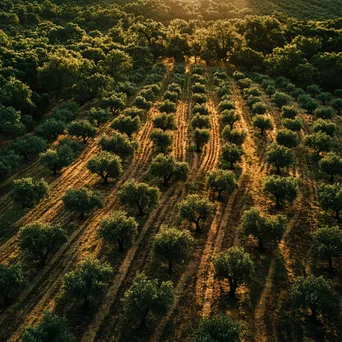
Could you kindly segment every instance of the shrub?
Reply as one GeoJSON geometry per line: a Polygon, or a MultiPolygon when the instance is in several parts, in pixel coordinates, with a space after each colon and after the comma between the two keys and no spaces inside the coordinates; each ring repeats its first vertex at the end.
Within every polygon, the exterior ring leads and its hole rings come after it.
{"type": "Polygon", "coordinates": [[[236,163],[241,161],[242,159],[243,152],[241,148],[234,144],[230,143],[227,143],[222,146],[221,150],[221,154],[220,158],[222,166],[225,170],[225,168],[233,169],[236,163]]]}

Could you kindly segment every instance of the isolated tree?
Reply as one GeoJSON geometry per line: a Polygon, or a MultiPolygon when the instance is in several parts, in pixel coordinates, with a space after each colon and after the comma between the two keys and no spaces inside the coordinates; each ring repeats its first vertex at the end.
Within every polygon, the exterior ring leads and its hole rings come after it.
{"type": "Polygon", "coordinates": [[[293,164],[294,160],[293,152],[288,148],[284,146],[280,145],[276,143],[272,143],[268,148],[267,150],[266,159],[268,163],[273,165],[277,168],[277,173],[280,174],[281,170],[281,168],[286,167],[284,168],[289,167],[293,164]]]}
{"type": "Polygon", "coordinates": [[[162,113],[154,118],[153,121],[154,126],[158,129],[162,129],[163,131],[168,130],[173,130],[176,128],[175,117],[172,115],[164,113],[162,113]]]}
{"type": "Polygon", "coordinates": [[[207,105],[205,104],[195,104],[193,107],[192,111],[194,115],[198,114],[203,115],[209,115],[209,111],[207,105]]]}
{"type": "Polygon", "coordinates": [[[273,128],[272,122],[270,119],[263,115],[258,115],[254,118],[253,123],[253,127],[259,129],[260,129],[260,133],[263,135],[265,131],[270,130],[273,128]]]}
{"type": "Polygon", "coordinates": [[[164,112],[168,114],[177,112],[176,111],[176,103],[171,101],[167,99],[168,100],[165,100],[160,104],[158,108],[159,108],[160,112],[164,112]]]}
{"type": "Polygon", "coordinates": [[[261,215],[260,211],[256,208],[252,208],[244,212],[242,220],[244,230],[247,235],[252,235],[258,239],[260,249],[263,249],[265,243],[272,243],[279,242],[281,239],[285,230],[286,222],[285,217],[278,215],[273,216],[269,216],[261,215]]]}
{"type": "Polygon", "coordinates": [[[265,90],[265,92],[268,96],[272,97],[271,96],[275,94],[276,90],[276,89],[273,85],[269,85],[265,90]]]}
{"type": "Polygon", "coordinates": [[[338,307],[338,303],[336,295],[333,291],[328,281],[322,276],[318,277],[311,275],[305,278],[303,277],[297,277],[292,287],[290,294],[290,301],[292,308],[304,314],[310,313],[310,316],[313,321],[316,321],[319,314],[325,316],[337,314],[338,307]]]}
{"type": "Polygon", "coordinates": [[[140,216],[143,216],[152,210],[158,205],[160,197],[160,191],[155,187],[151,187],[145,183],[139,183],[133,180],[124,184],[119,192],[119,196],[121,204],[131,209],[137,209],[140,216]]]}
{"type": "Polygon", "coordinates": [[[194,138],[196,146],[196,150],[197,152],[201,152],[202,149],[205,144],[209,142],[210,138],[210,131],[207,129],[202,129],[196,128],[194,132],[194,138]]]}
{"type": "Polygon", "coordinates": [[[301,107],[306,110],[308,114],[313,114],[313,113],[319,106],[318,102],[311,98],[307,98],[309,99],[303,101],[303,99],[302,97],[300,98],[301,102],[301,107]]]}
{"type": "Polygon", "coordinates": [[[331,93],[327,92],[323,92],[321,93],[316,96],[319,101],[321,101],[323,105],[325,105],[332,100],[332,97],[331,93]]]}
{"type": "Polygon", "coordinates": [[[335,184],[331,185],[322,184],[318,189],[318,196],[319,204],[322,209],[326,211],[333,211],[335,214],[336,219],[339,220],[340,216],[340,212],[342,208],[342,186],[339,182],[335,184]]]}
{"type": "Polygon", "coordinates": [[[209,188],[211,188],[215,193],[216,191],[218,199],[220,199],[223,192],[229,195],[236,189],[238,185],[237,184],[235,175],[232,171],[228,170],[224,170],[218,169],[219,170],[210,171],[208,174],[208,178],[207,183],[209,188]]]}
{"type": "Polygon", "coordinates": [[[330,153],[326,155],[319,161],[319,166],[321,171],[326,174],[330,176],[330,182],[334,182],[334,176],[337,175],[342,175],[342,158],[337,155],[334,153],[330,153]]]}
{"type": "Polygon", "coordinates": [[[149,171],[153,177],[158,177],[163,178],[164,182],[164,186],[167,186],[171,180],[178,181],[178,180],[182,181],[186,180],[188,174],[189,168],[188,164],[185,162],[177,162],[173,156],[166,156],[160,153],[151,163],[149,167],[149,171]]]}
{"type": "Polygon", "coordinates": [[[112,128],[120,132],[120,133],[124,133],[128,135],[128,137],[130,137],[139,130],[140,126],[140,119],[138,115],[134,118],[127,116],[123,115],[119,115],[118,117],[114,119],[111,125],[112,128]]]}
{"type": "Polygon", "coordinates": [[[66,232],[63,228],[57,225],[52,225],[40,223],[33,223],[25,226],[20,229],[19,236],[19,245],[23,252],[35,260],[38,259],[43,265],[47,259],[50,254],[57,251],[67,240],[66,232]]]}
{"type": "Polygon", "coordinates": [[[219,316],[207,317],[203,319],[196,333],[195,342],[202,342],[206,341],[211,342],[240,342],[240,325],[232,320],[229,316],[225,315],[221,315],[219,316]]]}
{"type": "Polygon", "coordinates": [[[213,262],[215,271],[215,277],[219,279],[228,279],[230,286],[229,296],[235,297],[235,293],[237,288],[240,284],[244,283],[249,280],[254,271],[254,264],[250,257],[248,253],[245,252],[243,248],[236,247],[232,247],[228,249],[221,252],[213,258],[213,262]]]}
{"type": "Polygon", "coordinates": [[[164,227],[155,237],[153,243],[153,250],[155,254],[160,260],[168,262],[168,267],[169,273],[172,273],[174,264],[183,261],[190,253],[193,242],[193,238],[188,230],[180,230],[173,228],[164,227]]]}
{"type": "Polygon", "coordinates": [[[9,304],[12,299],[15,298],[25,285],[25,279],[21,265],[10,265],[0,264],[0,308],[3,304],[5,306],[9,304]]]}
{"type": "Polygon", "coordinates": [[[294,98],[296,101],[300,98],[299,97],[305,94],[305,91],[301,88],[298,88],[294,89],[291,93],[291,94],[294,98]]]}
{"type": "Polygon", "coordinates": [[[80,218],[83,219],[86,213],[88,213],[97,208],[99,208],[103,205],[101,201],[97,194],[85,187],[78,189],[68,189],[65,193],[63,199],[63,203],[66,210],[78,213],[80,214],[80,218]]]}
{"type": "Polygon", "coordinates": [[[261,102],[257,102],[252,105],[252,110],[253,114],[262,115],[266,113],[268,109],[267,105],[265,103],[261,102]]]}
{"type": "Polygon", "coordinates": [[[318,107],[314,112],[315,117],[318,119],[322,119],[326,120],[328,119],[332,119],[334,115],[333,109],[330,107],[318,107]]]}
{"type": "Polygon", "coordinates": [[[13,182],[12,194],[12,198],[15,204],[23,207],[27,208],[31,207],[35,205],[42,199],[48,195],[48,185],[44,179],[37,181],[32,178],[21,178],[23,179],[18,179],[13,182]]]}
{"type": "Polygon", "coordinates": [[[136,148],[136,144],[130,140],[127,136],[118,132],[114,132],[109,138],[107,135],[100,136],[99,144],[104,151],[107,151],[117,155],[124,161],[130,160],[134,156],[134,152],[136,148]]]}
{"type": "Polygon", "coordinates": [[[224,100],[220,102],[218,108],[219,106],[219,111],[222,112],[226,110],[235,110],[235,106],[233,102],[229,100],[224,100]]]}
{"type": "Polygon", "coordinates": [[[145,118],[146,112],[144,109],[139,108],[135,106],[134,106],[126,108],[123,112],[123,115],[128,116],[132,118],[139,117],[141,119],[145,118]]]}
{"type": "Polygon", "coordinates": [[[332,107],[336,110],[338,115],[341,115],[342,107],[342,98],[338,98],[338,99],[333,100],[331,104],[332,107]]]}
{"type": "Polygon", "coordinates": [[[342,256],[342,232],[339,227],[326,227],[319,229],[315,232],[314,241],[314,253],[319,257],[327,261],[329,265],[329,271],[332,272],[333,270],[333,258],[338,258],[342,256]]]}
{"type": "Polygon", "coordinates": [[[297,146],[298,144],[297,134],[294,132],[290,130],[286,129],[280,129],[282,130],[278,130],[276,138],[277,143],[282,146],[284,146],[288,148],[293,148],[297,146]]]}
{"type": "Polygon", "coordinates": [[[25,127],[23,123],[21,121],[21,113],[12,107],[6,107],[1,104],[0,105],[0,133],[6,135],[6,136],[15,137],[20,135],[24,133],[25,131],[25,127]]]}
{"type": "Polygon", "coordinates": [[[131,286],[125,293],[122,299],[126,318],[130,321],[140,321],[139,328],[146,328],[146,320],[149,313],[160,316],[166,315],[168,309],[172,304],[174,300],[173,287],[172,282],[170,281],[163,282],[159,285],[158,279],[150,279],[143,273],[139,273],[135,278],[131,286]]]}
{"type": "Polygon", "coordinates": [[[226,168],[233,169],[236,163],[241,161],[242,159],[243,152],[241,148],[234,144],[230,143],[227,143],[222,146],[221,150],[221,154],[220,158],[223,168],[226,168]]]}
{"type": "Polygon", "coordinates": [[[200,128],[198,129],[209,128],[210,126],[210,118],[206,115],[202,115],[198,113],[196,114],[195,114],[191,120],[191,126],[194,128],[200,128]]]}
{"type": "Polygon", "coordinates": [[[306,89],[307,93],[308,93],[314,98],[319,94],[321,93],[321,88],[316,84],[311,84],[313,85],[309,85],[306,89]]]}
{"type": "Polygon", "coordinates": [[[252,96],[252,95],[248,97],[246,102],[249,108],[252,110],[252,109],[254,105],[262,102],[262,99],[261,98],[257,96],[252,96]]]}
{"type": "Polygon", "coordinates": [[[321,132],[326,133],[328,136],[333,137],[337,130],[337,125],[334,123],[333,122],[321,119],[319,119],[314,122],[312,127],[314,132],[316,133],[321,132]]]}
{"type": "Polygon", "coordinates": [[[55,139],[59,136],[57,135],[63,134],[66,128],[66,124],[62,121],[58,121],[54,119],[48,119],[36,128],[36,134],[41,137],[47,140],[55,139]]]}
{"type": "Polygon", "coordinates": [[[102,124],[108,121],[109,119],[109,115],[108,111],[100,108],[96,108],[94,107],[90,109],[89,114],[89,118],[92,123],[96,123],[96,126],[99,128],[101,124],[102,124]]]}
{"type": "Polygon", "coordinates": [[[45,311],[42,318],[36,326],[30,325],[24,329],[21,335],[21,342],[31,342],[35,341],[48,342],[71,342],[74,340],[72,335],[69,330],[67,319],[49,311],[45,311]]]}
{"type": "Polygon", "coordinates": [[[71,147],[67,145],[63,145],[57,150],[52,150],[50,149],[45,152],[40,154],[39,156],[39,160],[41,164],[42,164],[51,170],[52,170],[54,175],[56,176],[59,171],[63,168],[69,165],[73,162],[74,156],[74,152],[71,147]]]}
{"type": "Polygon", "coordinates": [[[120,157],[112,154],[110,152],[102,151],[101,153],[94,156],[88,160],[87,164],[87,168],[93,173],[95,173],[102,177],[105,183],[107,183],[109,178],[116,179],[121,175],[123,171],[120,157]]]}
{"type": "Polygon", "coordinates": [[[226,111],[222,111],[220,115],[220,119],[221,127],[226,127],[224,126],[229,125],[231,130],[232,129],[233,129],[236,122],[240,120],[240,115],[235,113],[235,111],[233,110],[224,110],[226,111]]]}
{"type": "Polygon", "coordinates": [[[45,140],[39,137],[32,135],[34,136],[29,136],[23,139],[14,141],[9,148],[13,149],[16,154],[23,156],[26,161],[30,158],[28,157],[33,157],[37,156],[46,149],[46,144],[45,140]]]}
{"type": "Polygon", "coordinates": [[[121,95],[123,94],[113,94],[108,97],[102,99],[100,104],[102,108],[108,108],[108,106],[113,114],[117,114],[119,110],[121,110],[125,105],[126,100],[124,96],[121,95]]]}
{"type": "Polygon", "coordinates": [[[247,135],[246,131],[243,131],[235,129],[230,129],[229,125],[228,127],[227,125],[222,131],[222,138],[226,141],[236,145],[241,146],[244,142],[245,140],[247,135]]]}
{"type": "Polygon", "coordinates": [[[147,99],[142,96],[137,96],[134,101],[133,104],[133,106],[137,107],[137,108],[145,110],[149,110],[152,106],[152,102],[147,100],[147,99]]]}
{"type": "Polygon", "coordinates": [[[77,138],[81,137],[83,140],[85,144],[88,138],[94,138],[96,134],[96,128],[87,120],[76,120],[78,121],[73,121],[68,127],[68,133],[72,136],[76,136],[77,138]]]}
{"type": "Polygon", "coordinates": [[[282,116],[285,118],[289,119],[293,119],[297,116],[298,112],[298,110],[293,106],[283,106],[282,109],[282,116]]]}
{"type": "Polygon", "coordinates": [[[105,241],[112,242],[117,242],[121,253],[127,247],[131,245],[138,233],[138,224],[133,217],[127,217],[127,214],[123,211],[114,211],[109,217],[103,218],[100,225],[99,234],[105,241]]]}
{"type": "Polygon", "coordinates": [[[280,92],[276,92],[276,93],[272,95],[272,102],[276,104],[280,110],[283,106],[284,106],[288,105],[291,101],[291,97],[285,93],[280,92]]]}
{"type": "Polygon", "coordinates": [[[320,156],[321,152],[329,152],[332,148],[333,141],[332,138],[325,133],[323,132],[317,132],[306,136],[304,140],[304,144],[308,147],[312,149],[316,152],[317,156],[320,156]]]}
{"type": "Polygon", "coordinates": [[[196,232],[201,232],[201,227],[200,222],[208,220],[209,218],[213,216],[215,209],[215,205],[208,200],[199,195],[189,195],[186,199],[180,202],[178,206],[179,211],[179,215],[182,220],[186,220],[194,224],[196,228],[196,232]]]}
{"type": "Polygon", "coordinates": [[[204,85],[200,83],[195,83],[192,87],[192,92],[195,93],[201,93],[205,94],[206,93],[206,89],[205,85],[204,85]]]}
{"type": "Polygon", "coordinates": [[[154,146],[158,152],[165,153],[171,148],[173,141],[173,136],[172,132],[164,131],[163,130],[158,128],[153,130],[150,136],[151,139],[154,145],[154,146]]]}
{"type": "Polygon", "coordinates": [[[276,203],[276,207],[279,209],[284,201],[293,202],[296,198],[299,190],[298,185],[297,179],[292,177],[284,177],[284,178],[277,176],[268,176],[265,180],[263,188],[265,192],[275,197],[276,203]]]}
{"type": "Polygon", "coordinates": [[[101,263],[99,260],[87,258],[77,267],[77,269],[66,274],[65,274],[63,282],[63,288],[66,296],[73,298],[83,298],[83,304],[85,309],[89,309],[90,300],[102,293],[106,286],[109,281],[109,278],[113,272],[113,270],[111,266],[105,263],[101,263]]]}

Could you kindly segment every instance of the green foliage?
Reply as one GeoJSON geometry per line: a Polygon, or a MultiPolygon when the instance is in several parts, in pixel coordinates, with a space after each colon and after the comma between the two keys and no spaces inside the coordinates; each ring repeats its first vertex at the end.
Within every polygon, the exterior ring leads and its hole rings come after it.
{"type": "Polygon", "coordinates": [[[334,153],[330,153],[326,155],[319,161],[319,167],[322,172],[330,176],[330,181],[333,182],[334,180],[334,176],[337,175],[342,175],[342,158],[337,155],[334,153]]]}
{"type": "Polygon", "coordinates": [[[288,148],[293,148],[297,146],[298,145],[298,141],[297,134],[294,132],[290,130],[286,129],[281,129],[283,130],[278,130],[276,138],[277,143],[288,148]]]}
{"type": "Polygon", "coordinates": [[[283,106],[282,109],[282,115],[284,118],[293,119],[297,116],[298,112],[296,108],[292,106],[283,106]]]}
{"type": "Polygon", "coordinates": [[[92,123],[96,123],[96,126],[99,128],[101,124],[102,124],[108,121],[109,119],[109,114],[107,110],[104,110],[100,108],[96,108],[94,107],[90,109],[89,114],[89,118],[92,123]]]}
{"type": "Polygon", "coordinates": [[[59,226],[39,223],[32,223],[21,228],[19,234],[19,245],[23,252],[32,258],[40,260],[43,264],[45,262],[50,254],[57,251],[67,240],[66,234],[63,228],[59,226]]]}
{"type": "Polygon", "coordinates": [[[139,183],[133,180],[124,184],[119,192],[119,196],[121,204],[133,210],[137,208],[139,216],[143,216],[155,208],[159,203],[160,195],[160,191],[155,187],[151,187],[145,183],[139,183]]]}
{"type": "Polygon", "coordinates": [[[231,130],[232,129],[233,129],[236,122],[240,120],[240,115],[235,113],[235,111],[231,110],[225,110],[220,113],[220,121],[221,127],[226,127],[224,126],[229,125],[231,130]]]}
{"type": "Polygon", "coordinates": [[[306,278],[302,277],[297,277],[292,287],[290,295],[290,300],[293,310],[297,310],[307,315],[310,310],[312,320],[316,321],[320,313],[324,316],[335,315],[338,309],[337,307],[336,296],[327,280],[325,280],[322,276],[318,277],[311,275],[306,278]]]}
{"type": "Polygon", "coordinates": [[[338,258],[342,256],[342,232],[339,227],[326,227],[319,229],[315,232],[314,241],[314,252],[318,257],[327,261],[329,265],[329,270],[332,271],[333,269],[333,258],[338,258]]]}
{"type": "Polygon", "coordinates": [[[128,135],[128,137],[130,137],[139,130],[140,126],[140,120],[139,116],[137,116],[133,118],[129,116],[121,115],[118,116],[118,117],[114,119],[111,125],[112,128],[120,132],[120,133],[124,133],[128,135]]]}
{"type": "Polygon", "coordinates": [[[232,101],[226,100],[220,102],[218,108],[219,106],[219,111],[222,112],[226,110],[234,110],[235,108],[235,106],[232,101]]]}
{"type": "Polygon", "coordinates": [[[265,131],[270,130],[273,128],[272,122],[270,119],[263,115],[258,115],[254,118],[253,123],[253,127],[259,129],[260,129],[260,133],[263,135],[265,131]]]}
{"type": "Polygon", "coordinates": [[[327,92],[323,92],[319,94],[318,93],[317,98],[320,102],[321,101],[324,106],[329,102],[332,100],[332,97],[331,93],[327,92]]]}
{"type": "Polygon", "coordinates": [[[100,136],[99,144],[104,151],[107,151],[119,156],[124,161],[130,160],[133,156],[136,148],[136,144],[129,140],[127,136],[118,132],[114,132],[109,138],[107,135],[100,136]]]}
{"type": "Polygon", "coordinates": [[[152,131],[152,132],[150,136],[155,148],[157,151],[162,153],[166,153],[171,149],[173,142],[173,135],[172,133],[167,131],[163,131],[162,129],[157,128],[152,131]]]}
{"type": "Polygon", "coordinates": [[[117,242],[121,252],[126,247],[130,246],[138,234],[138,225],[134,218],[128,217],[126,213],[122,211],[115,211],[110,215],[102,219],[99,230],[99,234],[105,241],[112,242],[117,242]]]}
{"type": "Polygon", "coordinates": [[[334,114],[333,109],[330,107],[319,107],[314,111],[314,115],[315,115],[317,119],[332,119],[334,114]]]}
{"type": "Polygon", "coordinates": [[[164,112],[168,114],[171,113],[175,113],[176,111],[176,103],[171,101],[168,99],[166,99],[160,104],[158,108],[159,108],[160,112],[164,112]]]}
{"type": "Polygon", "coordinates": [[[311,134],[306,136],[304,140],[304,144],[308,147],[314,150],[318,156],[323,152],[329,152],[332,148],[333,141],[331,137],[324,132],[320,131],[319,132],[311,134]]]}
{"type": "Polygon", "coordinates": [[[321,132],[325,133],[332,138],[337,130],[337,125],[334,123],[330,121],[328,121],[321,119],[319,119],[314,122],[312,127],[314,132],[316,133],[321,132]]]}
{"type": "Polygon", "coordinates": [[[73,162],[74,156],[74,152],[71,147],[67,145],[62,146],[56,150],[52,150],[50,149],[43,153],[39,154],[39,159],[40,163],[52,170],[54,175],[57,175],[57,171],[58,172],[63,168],[69,165],[73,162]]]}
{"type": "Polygon", "coordinates": [[[222,138],[226,141],[230,143],[235,144],[239,146],[241,146],[244,142],[246,138],[247,134],[245,131],[238,130],[234,129],[230,129],[230,126],[226,126],[222,131],[222,138]]]}
{"type": "Polygon", "coordinates": [[[176,125],[175,118],[174,116],[166,113],[162,113],[154,118],[153,121],[155,128],[164,130],[172,130],[176,129],[176,125]]]}
{"type": "Polygon", "coordinates": [[[221,153],[220,157],[221,163],[223,168],[226,168],[233,169],[236,163],[242,161],[243,151],[240,147],[232,143],[225,143],[221,148],[221,153]]]}
{"type": "Polygon", "coordinates": [[[140,328],[146,328],[146,319],[149,313],[156,315],[162,316],[166,314],[168,309],[172,304],[174,300],[173,287],[172,282],[170,281],[163,282],[159,285],[158,279],[151,280],[143,273],[139,273],[135,278],[131,286],[125,293],[123,298],[122,298],[125,314],[128,320],[133,321],[140,321],[140,328]]]}
{"type": "Polygon", "coordinates": [[[65,209],[69,211],[75,212],[80,214],[80,218],[83,219],[86,213],[90,212],[93,210],[102,206],[102,203],[100,199],[97,194],[84,187],[79,189],[68,189],[62,199],[65,209]]]}
{"type": "Polygon", "coordinates": [[[180,230],[173,228],[164,227],[155,237],[153,243],[153,249],[154,253],[160,260],[168,262],[169,269],[169,273],[172,273],[174,264],[182,261],[190,254],[192,245],[193,243],[193,239],[189,231],[185,230],[180,230]]]}
{"type": "Polygon", "coordinates": [[[283,119],[282,122],[285,128],[285,129],[290,130],[294,132],[300,132],[303,127],[303,124],[301,120],[299,119],[283,119]]]}
{"type": "Polygon", "coordinates": [[[294,157],[292,151],[288,148],[284,146],[273,143],[268,147],[267,152],[266,158],[268,163],[272,164],[276,167],[278,175],[280,172],[282,167],[289,167],[293,164],[294,160],[294,157]]]}
{"type": "Polygon", "coordinates": [[[27,208],[32,207],[38,203],[42,199],[48,195],[48,185],[44,179],[37,181],[32,178],[22,178],[14,181],[12,189],[12,197],[13,201],[16,205],[21,206],[27,208]]]}
{"type": "Polygon", "coordinates": [[[342,98],[337,98],[339,99],[335,99],[331,104],[332,107],[336,110],[338,115],[341,115],[342,105],[342,98]]]}
{"type": "Polygon", "coordinates": [[[198,342],[227,342],[225,341],[234,342],[240,342],[240,328],[239,324],[233,321],[230,317],[225,315],[204,318],[199,327],[197,331],[195,341],[198,342]]]}
{"type": "Polygon", "coordinates": [[[110,94],[109,96],[102,99],[100,104],[102,108],[106,108],[104,109],[110,108],[111,112],[114,114],[115,114],[125,106],[126,98],[122,93],[120,94],[113,93],[115,94],[110,94]]]}
{"type": "Polygon", "coordinates": [[[269,243],[273,244],[280,241],[282,237],[286,227],[286,218],[282,216],[278,215],[272,216],[261,215],[260,211],[256,208],[252,208],[244,212],[242,220],[244,230],[246,235],[252,235],[258,239],[260,249],[263,249],[264,245],[269,243]]]}
{"type": "Polygon", "coordinates": [[[191,120],[191,125],[193,128],[197,128],[201,129],[206,128],[210,128],[210,118],[206,115],[202,115],[198,113],[196,115],[195,114],[191,120]]]}
{"type": "Polygon", "coordinates": [[[54,139],[56,139],[59,135],[64,133],[66,126],[64,122],[62,121],[58,121],[54,119],[48,119],[40,125],[38,126],[36,130],[36,134],[47,140],[54,139]]]}
{"type": "Polygon", "coordinates": [[[29,136],[23,139],[14,141],[11,145],[11,149],[13,149],[16,154],[23,156],[26,160],[30,158],[28,157],[33,157],[37,156],[46,149],[46,143],[42,138],[32,135],[34,136],[29,136]]]}
{"type": "Polygon", "coordinates": [[[21,338],[22,342],[33,342],[37,341],[46,342],[58,342],[56,341],[65,342],[73,342],[73,337],[69,331],[69,328],[67,323],[67,319],[49,311],[45,311],[41,320],[36,326],[31,325],[25,328],[21,334],[21,338]]]}
{"type": "Polygon", "coordinates": [[[77,269],[66,274],[65,274],[63,282],[63,287],[65,294],[69,297],[78,299],[79,298],[83,299],[84,308],[89,308],[90,299],[95,298],[104,291],[105,288],[113,271],[112,267],[107,264],[101,264],[100,260],[88,258],[82,262],[77,269]]]}
{"type": "Polygon", "coordinates": [[[321,88],[316,84],[311,84],[313,85],[309,85],[306,90],[307,92],[308,93],[314,98],[319,94],[321,93],[321,88]]]}
{"type": "Polygon", "coordinates": [[[209,219],[214,215],[215,207],[213,203],[206,199],[198,195],[189,195],[186,199],[179,203],[178,207],[179,209],[179,215],[181,219],[189,221],[191,223],[195,224],[197,233],[201,231],[201,227],[200,222],[205,221],[209,219]]]}
{"type": "Polygon", "coordinates": [[[322,209],[326,211],[333,211],[335,214],[336,219],[339,219],[340,215],[340,211],[342,208],[342,185],[339,183],[332,185],[327,185],[323,184],[319,186],[318,191],[318,196],[319,204],[322,209]]]}
{"type": "Polygon", "coordinates": [[[101,153],[95,156],[88,160],[87,164],[87,168],[93,173],[95,173],[102,177],[102,178],[106,184],[108,182],[108,178],[112,178],[116,180],[121,175],[123,171],[121,163],[121,159],[117,156],[110,153],[111,152],[102,151],[101,153]]]}
{"type": "Polygon", "coordinates": [[[215,277],[219,279],[228,279],[230,286],[229,296],[235,297],[236,290],[239,285],[244,283],[248,281],[251,277],[254,272],[254,264],[250,257],[248,253],[245,252],[243,248],[237,247],[232,247],[228,249],[223,251],[218,254],[213,258],[213,262],[215,270],[215,277]]]}
{"type": "Polygon", "coordinates": [[[25,285],[25,277],[23,273],[22,267],[19,265],[10,265],[0,264],[0,307],[3,305],[8,305],[13,298],[15,298],[25,285]]]}
{"type": "Polygon", "coordinates": [[[163,178],[165,187],[171,181],[185,181],[187,177],[189,170],[189,165],[185,162],[177,162],[173,156],[166,156],[160,153],[151,163],[149,167],[149,171],[152,176],[157,177],[163,178]]]}
{"type": "Polygon", "coordinates": [[[211,171],[208,173],[208,177],[207,181],[208,187],[218,194],[218,198],[220,199],[223,192],[229,195],[236,189],[238,185],[237,184],[235,175],[232,171],[228,170],[223,170],[219,169],[217,170],[211,171]]]}
{"type": "Polygon", "coordinates": [[[285,93],[280,92],[276,92],[276,93],[272,95],[272,102],[274,102],[279,108],[280,109],[284,106],[288,105],[291,101],[291,97],[285,93]]]}
{"type": "Polygon", "coordinates": [[[21,121],[21,115],[20,111],[15,110],[13,107],[6,107],[1,104],[0,105],[0,133],[11,137],[15,137],[20,135],[24,133],[25,131],[25,127],[23,123],[21,121]]]}
{"type": "Polygon", "coordinates": [[[257,102],[252,105],[252,111],[255,115],[256,114],[262,115],[266,113],[268,109],[267,105],[261,102],[257,102]]]}
{"type": "Polygon", "coordinates": [[[275,198],[276,202],[276,207],[280,209],[280,207],[284,201],[293,202],[296,198],[299,190],[298,186],[298,182],[296,178],[290,177],[286,177],[282,178],[278,176],[268,176],[264,182],[263,188],[265,192],[271,195],[275,198]]]}
{"type": "Polygon", "coordinates": [[[87,140],[87,139],[96,137],[96,129],[89,121],[85,120],[76,120],[78,121],[73,121],[68,127],[68,133],[72,136],[76,136],[77,138],[81,137],[83,140],[85,144],[87,140]]]}

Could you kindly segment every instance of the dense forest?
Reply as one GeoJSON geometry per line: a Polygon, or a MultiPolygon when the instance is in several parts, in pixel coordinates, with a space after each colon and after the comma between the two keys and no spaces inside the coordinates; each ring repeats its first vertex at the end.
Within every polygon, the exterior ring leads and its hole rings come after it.
{"type": "Polygon", "coordinates": [[[338,0],[153,0],[54,0],[1,0],[0,8],[0,341],[48,342],[91,341],[191,341],[201,342],[260,341],[342,341],[341,297],[342,291],[342,149],[342,8],[338,0]]]}

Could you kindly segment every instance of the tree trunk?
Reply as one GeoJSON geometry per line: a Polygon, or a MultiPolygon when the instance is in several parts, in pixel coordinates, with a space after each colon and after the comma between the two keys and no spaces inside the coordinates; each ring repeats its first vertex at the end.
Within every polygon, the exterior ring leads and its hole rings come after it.
{"type": "Polygon", "coordinates": [[[223,190],[221,188],[220,190],[219,188],[218,193],[217,199],[220,200],[222,199],[222,194],[223,190]]]}
{"type": "Polygon", "coordinates": [[[169,274],[171,274],[173,270],[173,261],[171,260],[169,260],[168,266],[168,270],[169,274]]]}
{"type": "Polygon", "coordinates": [[[329,272],[332,272],[333,270],[333,261],[331,255],[328,259],[329,267],[329,272]]]}
{"type": "Polygon", "coordinates": [[[105,184],[109,183],[108,182],[108,180],[109,174],[105,174],[107,175],[102,175],[102,177],[104,181],[105,184]]]}
{"type": "Polygon", "coordinates": [[[277,174],[280,174],[281,172],[279,164],[276,164],[277,172],[277,174]]]}
{"type": "Polygon", "coordinates": [[[264,243],[262,239],[260,237],[259,240],[259,245],[258,246],[260,251],[263,251],[264,249],[264,243]]]}
{"type": "Polygon", "coordinates": [[[229,282],[230,286],[229,296],[233,298],[235,298],[235,294],[237,285],[235,281],[230,277],[228,277],[229,282]]]}
{"type": "Polygon", "coordinates": [[[86,141],[87,137],[81,137],[83,138],[83,142],[86,143],[87,141],[87,139],[86,141]]]}
{"type": "Polygon", "coordinates": [[[87,309],[89,308],[89,303],[88,294],[85,294],[84,297],[84,308],[87,309]]]}
{"type": "Polygon", "coordinates": [[[53,175],[56,176],[57,176],[57,168],[55,167],[51,170],[53,171],[53,175]]]}
{"type": "Polygon", "coordinates": [[[331,174],[330,177],[330,183],[334,183],[334,174],[331,174]]]}
{"type": "Polygon", "coordinates": [[[311,309],[311,316],[310,316],[313,321],[316,321],[317,319],[317,312],[316,303],[314,303],[311,309]]]}
{"type": "Polygon", "coordinates": [[[229,168],[234,169],[234,162],[233,161],[229,162],[231,163],[231,167],[229,168]]]}
{"type": "Polygon", "coordinates": [[[119,238],[117,240],[119,247],[120,252],[123,252],[124,250],[124,246],[123,239],[119,238]]]}
{"type": "Polygon", "coordinates": [[[196,230],[194,230],[198,233],[202,232],[201,231],[201,228],[199,222],[201,220],[200,216],[196,221],[195,219],[196,230]]]}
{"type": "Polygon", "coordinates": [[[276,208],[279,209],[281,207],[279,197],[278,196],[274,196],[276,197],[276,208]]]}
{"type": "Polygon", "coordinates": [[[80,219],[82,219],[82,221],[85,217],[85,213],[83,210],[80,214],[80,219]]]}
{"type": "Polygon", "coordinates": [[[144,313],[140,323],[139,329],[143,329],[146,328],[146,319],[148,312],[149,314],[149,309],[147,309],[144,313]]]}
{"type": "Polygon", "coordinates": [[[139,213],[139,216],[144,216],[144,212],[142,207],[141,206],[138,202],[136,202],[137,204],[138,209],[139,213]]]}
{"type": "Polygon", "coordinates": [[[335,213],[335,217],[338,221],[340,218],[340,209],[336,209],[335,213]]]}

